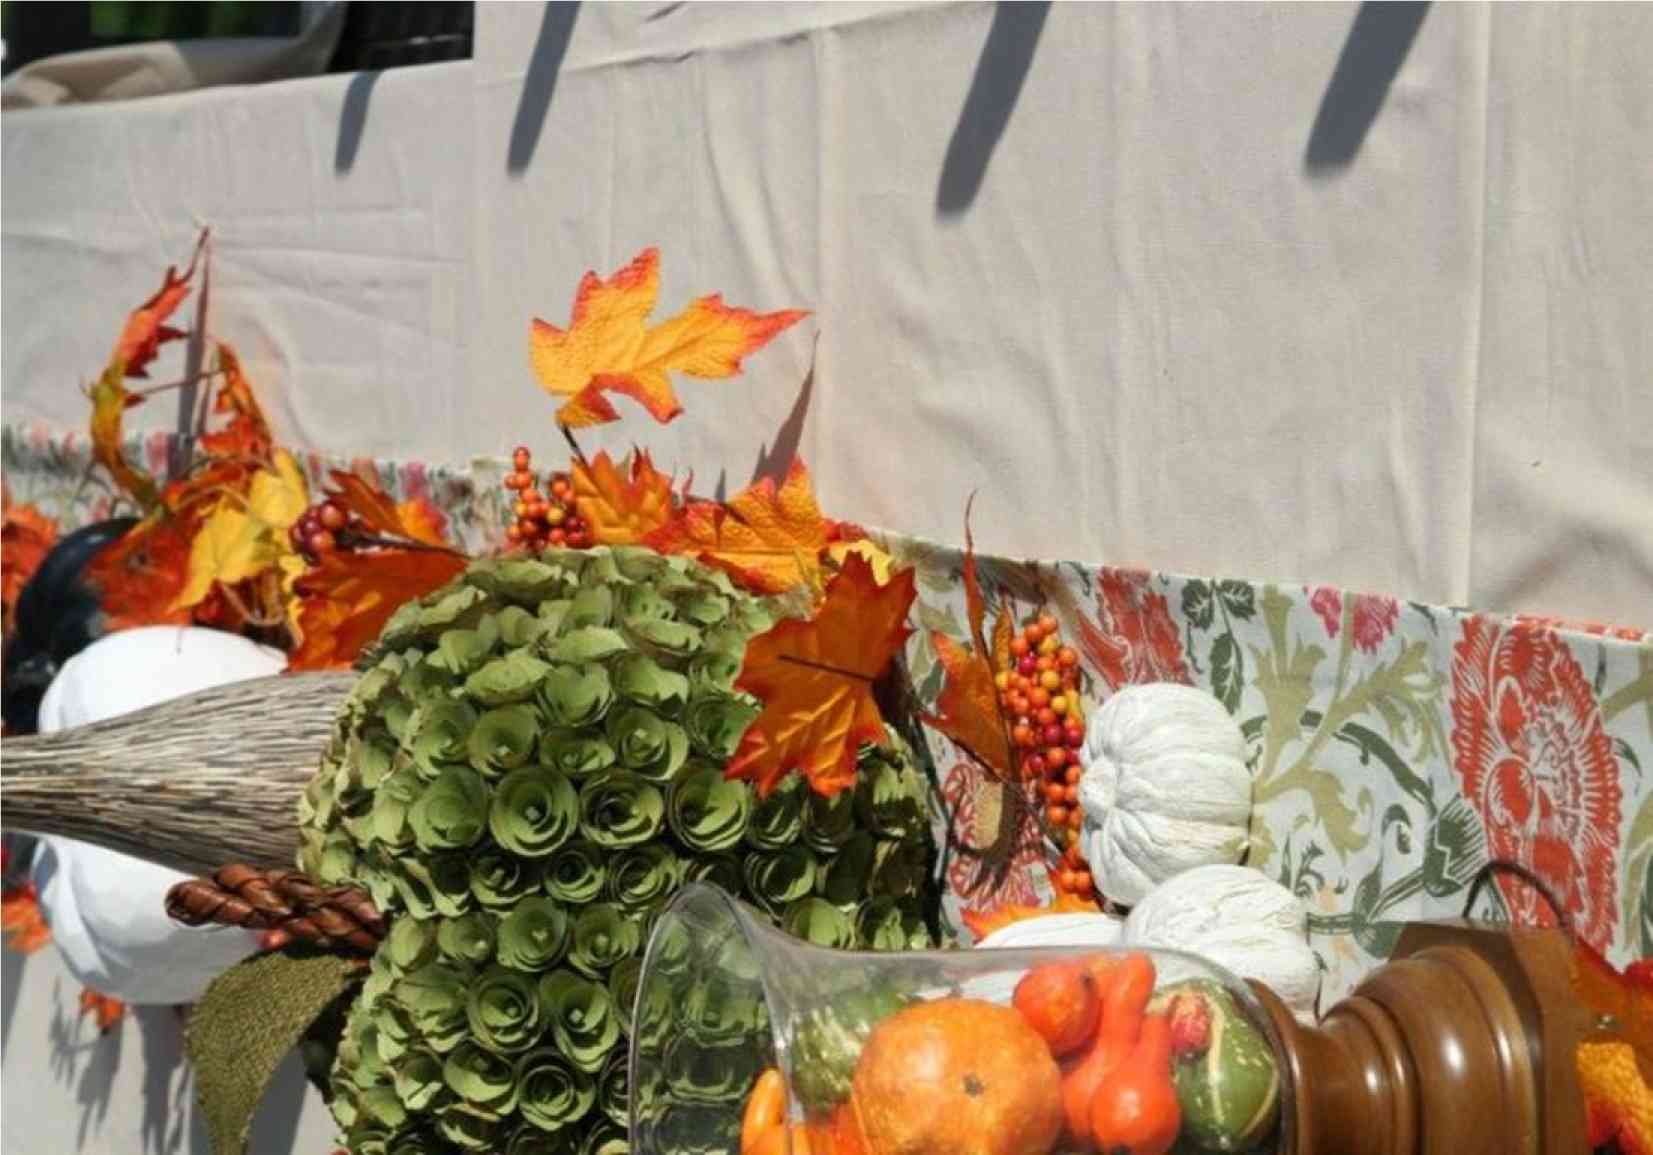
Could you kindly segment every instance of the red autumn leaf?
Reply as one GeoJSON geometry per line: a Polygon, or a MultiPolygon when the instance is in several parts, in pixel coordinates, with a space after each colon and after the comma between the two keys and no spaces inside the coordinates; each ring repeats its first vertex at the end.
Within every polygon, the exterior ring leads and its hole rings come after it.
{"type": "Polygon", "coordinates": [[[657,472],[647,451],[636,450],[617,467],[606,452],[600,452],[589,462],[575,461],[572,471],[572,481],[578,515],[591,527],[593,538],[598,544],[620,545],[640,542],[670,521],[673,513],[673,498],[670,478],[657,472]]]}
{"type": "Polygon", "coordinates": [[[0,896],[0,936],[4,937],[6,948],[20,954],[33,953],[51,941],[51,934],[39,906],[36,889],[31,881],[6,889],[0,896]]]}
{"type": "Polygon", "coordinates": [[[755,781],[760,794],[768,794],[789,772],[801,771],[818,793],[830,796],[854,784],[858,746],[884,740],[882,718],[872,694],[872,684],[899,650],[910,632],[904,622],[916,594],[913,572],[906,569],[880,587],[868,561],[852,554],[826,588],[825,599],[812,621],[789,619],[750,641],[736,686],[762,700],[764,709],[748,729],[726,771],[728,778],[755,781]]]}
{"type": "Polygon", "coordinates": [[[437,546],[445,545],[446,518],[425,500],[415,499],[399,503],[371,482],[356,473],[335,470],[329,474],[333,488],[328,491],[328,497],[362,520],[367,531],[374,534],[398,537],[437,546]]]}
{"type": "Polygon", "coordinates": [[[58,530],[56,522],[40,513],[32,504],[15,504],[11,501],[9,489],[0,488],[0,622],[9,633],[16,600],[27,582],[56,541],[58,530]]]}
{"type": "Polygon", "coordinates": [[[803,583],[815,585],[820,578],[820,551],[834,540],[836,526],[822,516],[803,461],[794,459],[783,485],[777,488],[772,478],[764,478],[723,504],[702,501],[688,503],[673,520],[650,533],[643,542],[663,553],[686,553],[709,565],[720,568],[753,591],[776,595],[803,583]]]}
{"type": "Polygon", "coordinates": [[[164,323],[186,298],[189,291],[189,283],[208,239],[208,232],[204,229],[198,240],[189,265],[181,276],[173,266],[167,269],[161,286],[153,295],[130,314],[115,345],[111,358],[111,366],[118,366],[125,376],[139,378],[146,377],[146,368],[156,355],[161,344],[185,336],[184,332],[168,326],[164,323]]]}
{"type": "Polygon", "coordinates": [[[992,933],[1019,922],[1050,915],[1070,913],[1099,913],[1101,908],[1093,901],[1064,892],[1058,893],[1050,905],[1040,906],[1007,904],[985,911],[965,909],[962,913],[962,919],[978,943],[992,933]]]}
{"type": "Polygon", "coordinates": [[[219,367],[224,375],[214,399],[212,409],[215,414],[228,414],[231,418],[223,429],[202,434],[200,446],[209,455],[220,457],[266,458],[271,452],[273,441],[269,427],[234,351],[227,343],[221,342],[217,345],[219,367]]]}
{"type": "Polygon", "coordinates": [[[938,661],[946,672],[946,683],[936,702],[936,713],[923,715],[925,721],[946,734],[1005,781],[1013,780],[1011,752],[992,671],[987,662],[943,633],[932,632],[931,639],[938,661]]]}
{"type": "Polygon", "coordinates": [[[109,631],[148,625],[190,623],[191,615],[187,608],[171,609],[187,585],[192,540],[201,523],[200,504],[195,505],[179,515],[159,510],[102,551],[87,568],[87,580],[101,591],[101,602],[109,631]]]}
{"type": "Polygon", "coordinates": [[[337,552],[323,555],[318,564],[298,579],[294,589],[301,602],[297,620],[303,641],[290,656],[289,670],[346,668],[378,635],[389,616],[404,603],[431,592],[455,578],[467,565],[466,557],[439,550],[387,549],[368,552],[337,552]]]}
{"type": "Polygon", "coordinates": [[[100,1034],[106,1033],[121,1020],[125,1013],[125,1003],[120,999],[102,994],[89,987],[83,987],[79,1001],[79,1014],[83,1017],[90,1013],[100,1034]]]}
{"type": "Polygon", "coordinates": [[[658,422],[669,422],[683,410],[671,385],[671,372],[703,379],[727,378],[738,373],[742,359],[807,314],[801,310],[764,314],[725,305],[717,294],[695,300],[679,314],[651,328],[646,322],[656,303],[659,285],[659,252],[651,247],[605,281],[590,270],[580,281],[567,330],[535,318],[530,327],[530,355],[533,368],[546,392],[566,400],[557,413],[558,422],[568,428],[617,421],[618,414],[604,392],[610,391],[634,397],[658,422]]]}

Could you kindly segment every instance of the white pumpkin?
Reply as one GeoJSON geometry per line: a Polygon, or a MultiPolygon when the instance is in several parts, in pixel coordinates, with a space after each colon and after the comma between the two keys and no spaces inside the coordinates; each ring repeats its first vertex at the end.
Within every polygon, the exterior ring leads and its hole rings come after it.
{"type": "MultiPolygon", "coordinates": [[[[257,949],[258,936],[251,932],[232,928],[194,929],[170,921],[164,909],[165,894],[174,883],[188,877],[172,869],[94,845],[55,836],[42,839],[31,869],[54,943],[72,977],[83,984],[136,1005],[181,1003],[196,1000],[214,977],[257,949]]],[[[48,689],[39,711],[43,733],[89,724],[218,685],[278,673],[287,664],[284,654],[234,634],[204,628],[157,626],[118,632],[101,638],[66,662],[48,689]]]]}
{"type": "Polygon", "coordinates": [[[1209,694],[1191,686],[1160,683],[1124,687],[1091,716],[1081,752],[1082,775],[1078,793],[1083,815],[1081,846],[1101,894],[1117,904],[1133,906],[1158,884],[1194,866],[1237,862],[1247,849],[1253,787],[1243,734],[1220,702],[1209,694]]]}
{"type": "Polygon", "coordinates": [[[1118,945],[1123,934],[1123,919],[1104,913],[1066,913],[1044,915],[1020,920],[993,932],[976,944],[977,949],[1027,948],[1053,946],[1104,948],[1118,945]]]}
{"type": "Polygon", "coordinates": [[[1292,892],[1252,868],[1222,864],[1192,869],[1158,886],[1133,908],[1125,922],[1124,943],[1134,946],[1176,949],[1203,956],[1243,978],[1256,980],[1269,986],[1301,1021],[1314,1022],[1321,967],[1306,937],[1307,910],[1292,892]]]}

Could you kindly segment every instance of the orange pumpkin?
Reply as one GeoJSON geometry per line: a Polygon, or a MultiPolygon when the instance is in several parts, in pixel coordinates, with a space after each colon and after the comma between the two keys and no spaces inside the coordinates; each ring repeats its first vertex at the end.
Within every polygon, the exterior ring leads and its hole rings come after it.
{"type": "Polygon", "coordinates": [[[1047,1155],[1061,1132],[1064,1119],[1059,1070],[1043,1038],[1014,1009],[979,1000],[952,997],[913,1005],[883,1020],[869,1036],[853,1074],[851,1101],[867,1150],[875,1155],[1047,1155]]]}

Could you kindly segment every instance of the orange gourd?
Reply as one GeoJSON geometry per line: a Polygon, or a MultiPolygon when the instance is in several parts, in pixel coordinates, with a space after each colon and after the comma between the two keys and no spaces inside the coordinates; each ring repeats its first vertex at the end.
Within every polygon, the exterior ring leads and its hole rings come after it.
{"type": "Polygon", "coordinates": [[[879,1155],[1048,1155],[1062,1129],[1063,1111],[1059,1069],[1042,1037],[1014,1009],[977,999],[955,997],[915,1004],[882,1020],[869,1035],[853,1074],[851,1102],[866,1150],[879,1155]]]}
{"type": "Polygon", "coordinates": [[[1060,1058],[1082,1048],[1094,1035],[1101,1009],[1095,978],[1084,966],[1072,963],[1052,963],[1031,968],[1018,983],[1012,998],[1012,1005],[1045,1040],[1053,1055],[1060,1058]]]}
{"type": "Polygon", "coordinates": [[[770,1068],[763,1071],[756,1080],[747,1100],[742,1121],[740,1145],[741,1155],[787,1155],[784,1135],[787,1107],[787,1093],[784,1078],[778,1069],[770,1068]],[[773,1146],[775,1141],[769,1137],[774,1131],[781,1131],[783,1135],[778,1152],[761,1150],[765,1146],[773,1146]]]}
{"type": "Polygon", "coordinates": [[[1164,1155],[1175,1142],[1181,1125],[1181,1111],[1170,1069],[1171,1031],[1168,1017],[1155,1014],[1144,1019],[1139,1039],[1125,1059],[1103,1080],[1092,1105],[1092,1129],[1094,1141],[1104,1152],[1134,1155],[1164,1155]]]}
{"type": "Polygon", "coordinates": [[[1066,1134],[1071,1141],[1086,1148],[1093,1144],[1093,1102],[1106,1077],[1128,1057],[1138,1038],[1143,1016],[1155,983],[1155,969],[1148,955],[1134,953],[1122,956],[1097,956],[1086,964],[1090,974],[1100,975],[1102,1010],[1096,1035],[1088,1046],[1066,1070],[1061,1081],[1066,1134]]]}

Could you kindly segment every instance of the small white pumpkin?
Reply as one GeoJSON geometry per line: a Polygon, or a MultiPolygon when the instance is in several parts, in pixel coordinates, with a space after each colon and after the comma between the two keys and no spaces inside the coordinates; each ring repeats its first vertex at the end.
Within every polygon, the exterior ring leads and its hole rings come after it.
{"type": "Polygon", "coordinates": [[[1256,980],[1270,987],[1300,1020],[1313,1023],[1320,979],[1319,963],[1306,938],[1306,908],[1292,892],[1252,868],[1222,864],[1192,869],[1158,886],[1133,908],[1125,923],[1124,942],[1132,946],[1170,948],[1203,956],[1243,978],[1256,980]]]}
{"type": "Polygon", "coordinates": [[[1081,752],[1082,775],[1078,793],[1083,815],[1081,846],[1102,894],[1117,904],[1133,906],[1158,884],[1194,866],[1237,862],[1247,849],[1253,787],[1243,734],[1220,702],[1206,691],[1180,684],[1158,683],[1123,687],[1091,716],[1081,752]]]}

